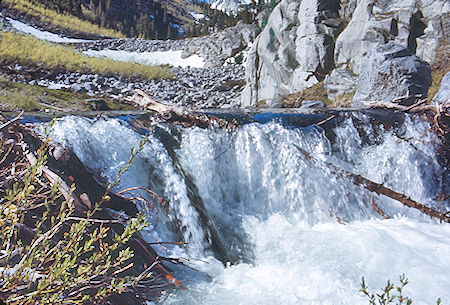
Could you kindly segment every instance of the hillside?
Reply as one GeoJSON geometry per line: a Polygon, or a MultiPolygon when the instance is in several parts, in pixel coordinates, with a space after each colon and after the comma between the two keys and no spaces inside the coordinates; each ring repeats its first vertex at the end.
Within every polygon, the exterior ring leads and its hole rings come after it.
{"type": "MultiPolygon", "coordinates": [[[[2,8],[6,8],[12,17],[22,16],[27,19],[31,19],[35,23],[43,23],[52,25],[57,30],[64,30],[64,24],[55,24],[54,12],[66,16],[73,16],[101,27],[113,29],[129,37],[138,37],[150,39],[174,39],[183,36],[186,27],[196,25],[203,16],[201,7],[193,4],[187,0],[170,1],[166,0],[126,0],[122,1],[100,0],[73,0],[67,1],[33,0],[5,0],[0,3],[2,8]]],[[[106,36],[118,36],[107,33],[106,36]]],[[[73,27],[67,29],[73,31],[73,27]]]]}

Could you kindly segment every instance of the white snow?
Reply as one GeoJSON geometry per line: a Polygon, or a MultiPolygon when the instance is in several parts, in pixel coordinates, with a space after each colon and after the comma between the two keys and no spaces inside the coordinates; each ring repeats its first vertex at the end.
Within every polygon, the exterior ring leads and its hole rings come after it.
{"type": "Polygon", "coordinates": [[[7,17],[8,22],[17,30],[21,32],[29,34],[39,39],[53,42],[64,43],[77,43],[90,41],[88,40],[78,39],[63,37],[53,33],[45,31],[42,31],[24,23],[14,19],[7,17]]]}
{"type": "Polygon", "coordinates": [[[99,51],[90,50],[83,52],[84,55],[93,57],[108,58],[116,61],[131,62],[146,65],[168,65],[182,67],[204,68],[204,59],[197,55],[193,55],[187,58],[182,58],[182,51],[173,51],[171,50],[167,51],[145,52],[133,52],[118,50],[101,50],[99,51]]]}
{"type": "Polygon", "coordinates": [[[252,3],[252,0],[214,0],[211,4],[211,8],[214,9],[221,11],[229,15],[232,14],[236,15],[237,13],[243,9],[243,7],[252,3]]]}
{"type": "Polygon", "coordinates": [[[205,18],[205,15],[201,13],[194,12],[190,12],[191,15],[197,20],[201,20],[205,18]]]}

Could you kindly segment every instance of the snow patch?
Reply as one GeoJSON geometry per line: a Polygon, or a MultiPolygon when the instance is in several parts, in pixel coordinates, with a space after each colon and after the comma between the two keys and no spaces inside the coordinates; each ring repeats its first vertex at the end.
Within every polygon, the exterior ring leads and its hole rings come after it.
{"type": "Polygon", "coordinates": [[[241,11],[247,5],[251,4],[253,0],[214,0],[211,4],[211,8],[214,9],[221,11],[229,15],[231,14],[235,15],[241,11]]]}
{"type": "Polygon", "coordinates": [[[53,33],[45,31],[42,31],[24,23],[14,19],[7,17],[8,22],[17,30],[21,32],[29,34],[39,39],[48,41],[52,42],[65,43],[76,43],[87,42],[91,40],[78,39],[63,37],[53,33]]]}
{"type": "Polygon", "coordinates": [[[152,66],[157,65],[168,65],[181,67],[186,68],[184,67],[203,68],[204,66],[204,59],[196,54],[186,58],[182,58],[182,50],[175,51],[171,50],[167,51],[145,52],[133,52],[118,50],[102,50],[98,51],[90,50],[83,52],[84,55],[93,57],[108,58],[116,61],[129,62],[152,66]]]}
{"type": "Polygon", "coordinates": [[[205,15],[201,13],[194,12],[190,12],[190,13],[197,21],[202,20],[205,18],[205,15]]]}

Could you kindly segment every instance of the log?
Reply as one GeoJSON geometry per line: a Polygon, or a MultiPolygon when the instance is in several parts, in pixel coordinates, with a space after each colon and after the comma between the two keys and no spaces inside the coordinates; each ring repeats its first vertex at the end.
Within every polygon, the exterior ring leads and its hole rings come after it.
{"type": "Polygon", "coordinates": [[[390,109],[405,112],[409,112],[413,113],[430,111],[439,113],[448,111],[450,108],[450,103],[441,104],[439,105],[435,105],[427,104],[428,99],[420,99],[414,104],[410,106],[406,106],[393,102],[381,101],[370,101],[362,102],[362,106],[363,105],[370,108],[375,108],[390,109]]]}
{"type": "MultiPolygon", "coordinates": [[[[417,202],[413,200],[409,197],[403,194],[397,192],[384,186],[383,184],[379,184],[359,175],[350,172],[346,170],[341,169],[330,163],[322,161],[314,157],[306,151],[300,147],[294,144],[294,145],[306,159],[310,160],[317,164],[321,164],[331,169],[333,174],[341,176],[346,178],[350,180],[355,184],[363,187],[370,191],[375,193],[379,195],[383,195],[390,198],[395,200],[401,203],[405,206],[416,209],[429,216],[432,218],[436,218],[443,222],[450,223],[450,217],[449,213],[442,213],[417,202]]],[[[379,211],[376,212],[380,213],[379,211]]]]}
{"type": "Polygon", "coordinates": [[[210,115],[198,113],[182,106],[174,106],[165,104],[158,102],[143,91],[139,89],[135,89],[134,94],[130,100],[142,108],[153,111],[159,114],[162,119],[166,122],[171,122],[178,123],[186,127],[197,126],[201,128],[206,128],[211,125],[217,125],[223,128],[233,128],[236,126],[232,123],[227,121],[210,115]]]}

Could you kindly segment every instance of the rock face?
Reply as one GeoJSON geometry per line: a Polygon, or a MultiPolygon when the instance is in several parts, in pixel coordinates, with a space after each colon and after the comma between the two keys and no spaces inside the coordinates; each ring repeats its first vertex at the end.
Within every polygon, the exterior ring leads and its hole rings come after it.
{"type": "Polygon", "coordinates": [[[334,39],[341,29],[342,23],[339,17],[339,5],[334,1],[308,0],[283,0],[273,11],[264,30],[258,37],[254,43],[247,60],[246,78],[248,83],[243,93],[242,100],[242,106],[250,106],[264,99],[269,106],[272,100],[280,96],[312,86],[324,78],[334,67],[333,53],[334,49],[334,39]]]}
{"type": "Polygon", "coordinates": [[[433,103],[437,103],[441,104],[450,103],[450,72],[448,72],[444,77],[442,80],[440,89],[436,95],[433,99],[433,103]]]}
{"type": "Polygon", "coordinates": [[[271,101],[287,94],[297,92],[311,86],[327,77],[324,85],[331,99],[341,94],[355,90],[356,77],[360,75],[365,58],[381,45],[392,43],[400,45],[427,62],[432,63],[435,57],[435,52],[439,44],[450,41],[450,2],[446,0],[404,0],[400,1],[380,0],[282,0],[272,13],[265,28],[255,41],[247,60],[246,75],[247,85],[241,100],[241,106],[252,106],[264,99],[269,106],[271,101]],[[344,76],[345,80],[341,81],[339,76],[344,76]]]}
{"type": "MultiPolygon", "coordinates": [[[[368,55],[361,68],[361,73],[359,78],[357,90],[353,100],[353,105],[358,106],[364,101],[392,101],[396,98],[406,96],[416,96],[422,98],[427,96],[428,89],[431,84],[431,69],[428,63],[423,61],[411,53],[408,49],[396,44],[392,43],[380,46],[375,51],[368,55]]],[[[414,103],[415,98],[407,98],[402,100],[402,104],[406,105],[410,105],[414,103]]]]}
{"type": "Polygon", "coordinates": [[[330,99],[334,99],[340,95],[347,93],[350,93],[356,91],[358,77],[348,70],[343,68],[335,68],[330,74],[326,76],[324,84],[325,89],[329,98],[330,99]]]}

